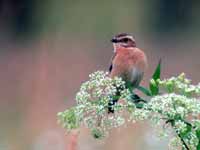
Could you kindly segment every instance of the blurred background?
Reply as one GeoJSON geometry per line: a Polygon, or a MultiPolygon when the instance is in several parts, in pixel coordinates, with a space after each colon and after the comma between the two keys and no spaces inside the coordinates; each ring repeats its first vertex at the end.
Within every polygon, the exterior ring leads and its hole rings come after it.
{"type": "MultiPolygon", "coordinates": [[[[162,72],[162,77],[168,77],[184,72],[196,83],[199,81],[200,71],[200,62],[199,58],[200,54],[200,19],[199,15],[200,5],[200,1],[196,0],[126,0],[122,1],[118,0],[103,0],[99,1],[91,0],[42,0],[0,0],[0,150],[69,150],[67,147],[69,137],[61,126],[57,124],[56,113],[75,105],[75,95],[79,88],[81,83],[88,79],[88,74],[97,70],[107,70],[109,65],[110,59],[113,52],[110,40],[113,35],[122,32],[127,32],[133,34],[136,40],[138,47],[142,49],[146,52],[149,63],[149,68],[144,78],[143,85],[146,85],[160,57],[163,61],[162,72]]],[[[167,141],[160,141],[156,139],[154,130],[145,123],[140,123],[114,130],[109,137],[101,141],[94,140],[90,135],[86,129],[81,129],[81,133],[78,141],[78,149],[83,150],[120,150],[124,149],[131,150],[161,150],[159,149],[167,150],[167,141]]]]}

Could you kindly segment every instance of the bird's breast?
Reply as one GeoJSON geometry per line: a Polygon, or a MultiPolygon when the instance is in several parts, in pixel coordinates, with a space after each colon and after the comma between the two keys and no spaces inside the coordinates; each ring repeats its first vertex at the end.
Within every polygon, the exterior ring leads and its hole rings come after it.
{"type": "Polygon", "coordinates": [[[133,48],[135,49],[126,49],[118,50],[117,54],[114,60],[113,59],[113,63],[120,66],[120,65],[126,68],[127,69],[132,69],[133,66],[137,67],[142,70],[145,70],[147,66],[147,61],[146,56],[143,51],[137,48],[133,48]]]}
{"type": "Polygon", "coordinates": [[[111,73],[111,76],[118,76],[123,78],[123,80],[132,82],[134,85],[138,85],[141,80],[143,76],[144,71],[146,67],[146,58],[143,52],[142,51],[135,49],[137,50],[130,50],[118,51],[118,52],[113,60],[113,69],[111,73]]]}

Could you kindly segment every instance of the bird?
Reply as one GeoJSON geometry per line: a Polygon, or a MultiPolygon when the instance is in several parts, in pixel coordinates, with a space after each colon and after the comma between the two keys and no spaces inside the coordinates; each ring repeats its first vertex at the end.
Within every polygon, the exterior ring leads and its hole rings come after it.
{"type": "MultiPolygon", "coordinates": [[[[111,40],[112,44],[113,42],[114,53],[113,58],[112,56],[111,63],[109,69],[109,76],[112,78],[117,77],[121,77],[125,82],[127,86],[131,86],[131,89],[137,88],[139,85],[143,77],[144,73],[147,68],[148,64],[147,63],[147,59],[146,55],[142,49],[137,48],[135,39],[134,39],[132,35],[127,33],[122,33],[115,35],[111,40]]],[[[113,113],[114,111],[112,107],[112,106],[119,100],[115,98],[114,100],[110,101],[108,106],[109,110],[107,111],[113,113]]],[[[138,98],[137,94],[136,96],[135,94],[136,98],[138,98]]],[[[119,94],[119,92],[116,93],[119,94]]]]}

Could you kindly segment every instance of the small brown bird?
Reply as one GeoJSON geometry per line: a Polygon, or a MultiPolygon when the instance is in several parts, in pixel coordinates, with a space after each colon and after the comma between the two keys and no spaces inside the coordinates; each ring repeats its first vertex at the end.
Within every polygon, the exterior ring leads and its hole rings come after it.
{"type": "MultiPolygon", "coordinates": [[[[125,33],[121,33],[113,37],[111,41],[113,43],[114,51],[114,55],[112,58],[111,64],[109,70],[111,79],[112,78],[116,76],[120,77],[125,81],[127,86],[128,85],[133,88],[137,88],[139,85],[143,77],[145,71],[147,67],[147,59],[145,54],[143,51],[136,47],[136,43],[133,37],[129,34],[125,33]]],[[[108,105],[108,113],[114,113],[114,110],[112,106],[119,100],[116,98],[112,100],[111,100],[108,105]]],[[[133,97],[137,99],[141,99],[137,95],[133,94],[133,97]]],[[[118,92],[115,94],[118,95],[120,93],[118,92]]]]}
{"type": "Polygon", "coordinates": [[[129,34],[125,33],[121,33],[113,37],[114,38],[110,41],[113,43],[114,51],[114,56],[112,57],[112,61],[109,69],[110,73],[110,77],[112,77],[116,76],[120,77],[125,81],[131,83],[133,87],[137,87],[140,83],[143,77],[143,75],[147,67],[147,59],[145,54],[143,51],[136,47],[136,43],[133,37],[129,34]]]}

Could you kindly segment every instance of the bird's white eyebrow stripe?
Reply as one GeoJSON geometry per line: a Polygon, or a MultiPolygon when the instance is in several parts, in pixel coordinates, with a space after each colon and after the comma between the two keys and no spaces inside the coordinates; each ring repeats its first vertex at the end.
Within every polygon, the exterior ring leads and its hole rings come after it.
{"type": "Polygon", "coordinates": [[[120,37],[119,40],[126,38],[130,39],[134,41],[134,38],[133,37],[128,35],[129,36],[120,37]]]}

